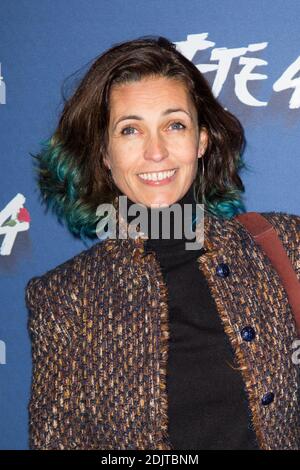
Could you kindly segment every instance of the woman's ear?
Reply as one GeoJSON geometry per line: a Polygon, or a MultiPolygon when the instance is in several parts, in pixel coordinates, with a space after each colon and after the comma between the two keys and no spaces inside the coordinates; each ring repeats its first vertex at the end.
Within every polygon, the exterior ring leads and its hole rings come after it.
{"type": "Polygon", "coordinates": [[[204,154],[207,148],[208,144],[208,132],[206,128],[204,127],[203,126],[200,130],[198,148],[198,158],[201,158],[204,154]]]}

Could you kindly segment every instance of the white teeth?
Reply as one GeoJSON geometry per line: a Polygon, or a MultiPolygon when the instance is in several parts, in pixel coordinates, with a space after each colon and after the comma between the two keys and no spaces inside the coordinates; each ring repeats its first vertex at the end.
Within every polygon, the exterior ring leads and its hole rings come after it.
{"type": "Polygon", "coordinates": [[[151,173],[145,173],[139,174],[140,177],[145,180],[158,181],[168,178],[174,175],[176,171],[176,169],[173,170],[165,172],[151,173]]]}

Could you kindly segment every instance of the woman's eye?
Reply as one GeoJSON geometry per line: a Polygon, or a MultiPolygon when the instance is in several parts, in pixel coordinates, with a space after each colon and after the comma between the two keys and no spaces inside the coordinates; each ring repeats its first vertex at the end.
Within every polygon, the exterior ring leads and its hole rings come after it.
{"type": "Polygon", "coordinates": [[[181,125],[183,129],[184,129],[187,127],[180,122],[175,122],[170,125],[178,125],[179,123],[180,127],[181,125]]]}
{"type": "MultiPolygon", "coordinates": [[[[128,133],[124,133],[125,130],[130,129],[136,129],[130,126],[127,127],[125,127],[121,132],[122,135],[128,135],[128,133]]],[[[129,134],[131,134],[130,132],[129,134]]]]}

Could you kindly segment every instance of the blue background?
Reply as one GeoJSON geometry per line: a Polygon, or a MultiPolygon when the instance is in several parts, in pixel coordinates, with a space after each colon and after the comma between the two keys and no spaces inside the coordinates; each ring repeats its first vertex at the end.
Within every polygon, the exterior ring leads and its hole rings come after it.
{"type": "MultiPolygon", "coordinates": [[[[0,449],[28,449],[28,420],[27,407],[29,398],[31,375],[31,359],[30,342],[27,330],[27,312],[24,301],[24,286],[31,277],[41,274],[85,249],[83,242],[74,239],[40,204],[34,178],[32,159],[29,152],[34,153],[40,149],[39,143],[54,130],[62,104],[61,89],[64,81],[72,74],[82,68],[86,71],[90,62],[113,44],[149,34],[164,35],[173,42],[186,41],[188,35],[208,33],[207,39],[215,43],[214,48],[241,48],[255,43],[268,42],[267,48],[247,55],[268,61],[268,65],[256,68],[255,72],[268,75],[267,79],[250,83],[248,89],[258,99],[269,103],[263,107],[251,107],[240,102],[234,92],[234,75],[242,69],[235,58],[218,99],[240,119],[244,127],[248,144],[244,156],[250,170],[241,174],[246,190],[246,210],[265,211],[274,210],[300,214],[299,176],[300,172],[299,148],[300,108],[290,110],[289,103],[293,90],[273,92],[273,84],[300,54],[300,2],[296,0],[211,0],[207,1],[155,0],[1,0],[0,31],[0,60],[6,88],[6,104],[0,106],[1,171],[0,211],[18,192],[26,197],[25,206],[31,214],[30,230],[18,234],[10,256],[0,255],[1,292],[0,339],[6,344],[6,363],[0,365],[0,449]]],[[[209,63],[212,48],[195,54],[194,63],[209,63]]],[[[207,74],[210,84],[214,79],[215,72],[207,74]]]]}

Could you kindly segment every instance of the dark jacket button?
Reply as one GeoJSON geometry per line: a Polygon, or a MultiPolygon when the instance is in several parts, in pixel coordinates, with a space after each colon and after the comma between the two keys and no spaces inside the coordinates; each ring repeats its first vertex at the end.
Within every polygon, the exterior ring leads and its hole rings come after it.
{"type": "Polygon", "coordinates": [[[254,340],[256,334],[254,328],[250,326],[245,326],[241,331],[241,336],[243,340],[249,342],[253,340],[254,340]]]}
{"type": "Polygon", "coordinates": [[[262,405],[266,406],[267,405],[271,404],[274,400],[274,394],[273,392],[269,392],[267,393],[263,396],[261,401],[262,405]]]}
{"type": "Polygon", "coordinates": [[[224,263],[220,263],[216,268],[216,274],[221,277],[227,277],[229,275],[230,271],[228,265],[224,263]]]}

